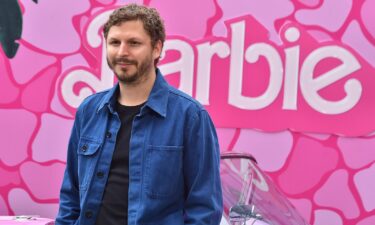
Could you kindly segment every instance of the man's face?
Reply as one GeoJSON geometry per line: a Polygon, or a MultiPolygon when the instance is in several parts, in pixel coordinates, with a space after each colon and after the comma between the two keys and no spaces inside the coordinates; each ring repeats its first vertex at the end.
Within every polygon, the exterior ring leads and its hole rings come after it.
{"type": "Polygon", "coordinates": [[[144,29],[142,21],[137,20],[132,21],[128,21],[112,27],[109,30],[106,42],[107,48],[107,60],[110,67],[116,75],[119,81],[128,84],[137,84],[147,79],[148,75],[155,69],[154,60],[160,56],[161,50],[161,43],[157,42],[153,48],[151,44],[151,38],[144,29]]]}

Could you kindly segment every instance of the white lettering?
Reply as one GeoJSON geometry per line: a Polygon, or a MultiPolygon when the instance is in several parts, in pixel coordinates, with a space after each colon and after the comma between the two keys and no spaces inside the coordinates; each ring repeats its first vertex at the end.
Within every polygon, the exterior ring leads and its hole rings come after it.
{"type": "Polygon", "coordinates": [[[257,43],[249,46],[246,52],[246,60],[250,63],[254,63],[258,61],[260,56],[264,56],[268,60],[270,69],[270,80],[268,88],[261,96],[255,97],[242,96],[243,68],[243,55],[245,32],[245,24],[243,21],[238,23],[232,24],[232,34],[233,32],[230,72],[229,96],[228,103],[242,109],[255,110],[264,108],[274,101],[280,91],[282,84],[282,78],[283,70],[281,58],[276,50],[270,45],[263,43],[257,43]]]}
{"type": "Polygon", "coordinates": [[[197,80],[196,99],[201,103],[205,105],[209,105],[209,99],[211,71],[211,61],[212,57],[216,54],[221,58],[229,57],[230,53],[230,49],[228,44],[222,41],[219,41],[212,44],[208,43],[204,43],[197,46],[198,52],[198,57],[197,80]]]}
{"type": "Polygon", "coordinates": [[[178,88],[179,89],[192,96],[193,89],[194,69],[194,52],[192,47],[187,43],[181,40],[173,39],[175,40],[166,40],[164,44],[163,51],[162,55],[165,55],[167,51],[172,50],[176,50],[181,53],[181,57],[177,61],[161,65],[159,67],[164,76],[170,74],[177,73],[175,72],[180,72],[180,84],[178,88]]]}
{"type": "MultiPolygon", "coordinates": [[[[297,110],[298,86],[298,79],[300,51],[300,46],[293,46],[284,50],[286,55],[285,62],[285,71],[284,92],[283,105],[283,109],[290,110],[297,110]]],[[[300,34],[299,30],[294,27],[290,27],[292,28],[287,29],[285,33],[285,37],[290,43],[298,41],[300,34]]]]}
{"type": "Polygon", "coordinates": [[[359,81],[355,79],[347,80],[344,86],[344,89],[347,95],[342,99],[338,101],[330,101],[323,98],[318,94],[318,91],[343,78],[360,69],[361,67],[356,58],[346,50],[338,46],[326,46],[317,49],[310,54],[303,63],[301,70],[300,84],[302,93],[305,99],[309,104],[312,107],[319,112],[326,114],[339,114],[350,110],[360,99],[362,91],[362,87],[359,81]],[[314,69],[318,63],[325,58],[336,58],[343,62],[342,64],[331,70],[313,79],[314,69]]]}
{"type": "Polygon", "coordinates": [[[114,83],[114,77],[113,73],[107,65],[105,47],[105,42],[103,42],[102,51],[101,77],[99,78],[86,69],[80,69],[74,70],[67,74],[62,81],[61,86],[61,93],[63,98],[65,99],[66,103],[72,107],[77,108],[85,98],[92,94],[112,87],[114,83]],[[80,89],[78,95],[75,94],[74,89],[74,85],[80,82],[86,83],[90,87],[84,87],[80,89]]]}

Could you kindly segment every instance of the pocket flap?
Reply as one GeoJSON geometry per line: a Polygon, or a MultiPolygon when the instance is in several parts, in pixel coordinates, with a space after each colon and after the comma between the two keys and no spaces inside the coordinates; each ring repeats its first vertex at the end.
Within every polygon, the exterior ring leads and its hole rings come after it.
{"type": "Polygon", "coordinates": [[[100,146],[100,143],[95,142],[91,140],[83,139],[81,139],[79,143],[77,153],[81,155],[88,155],[86,156],[92,155],[96,153],[100,146]]]}

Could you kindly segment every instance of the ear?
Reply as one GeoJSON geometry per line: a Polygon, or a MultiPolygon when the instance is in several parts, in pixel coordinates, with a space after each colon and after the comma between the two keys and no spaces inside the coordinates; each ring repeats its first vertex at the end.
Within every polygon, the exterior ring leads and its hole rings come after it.
{"type": "Polygon", "coordinates": [[[162,48],[162,43],[159,39],[155,44],[153,51],[153,58],[154,60],[160,57],[161,56],[162,48]]]}

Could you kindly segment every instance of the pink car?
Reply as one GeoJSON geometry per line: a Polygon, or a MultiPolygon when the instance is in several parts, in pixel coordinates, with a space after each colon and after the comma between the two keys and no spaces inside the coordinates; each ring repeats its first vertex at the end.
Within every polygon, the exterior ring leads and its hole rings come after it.
{"type": "Polygon", "coordinates": [[[41,218],[37,216],[0,216],[0,225],[21,225],[19,224],[26,225],[54,225],[54,221],[53,219],[41,218]]]}

